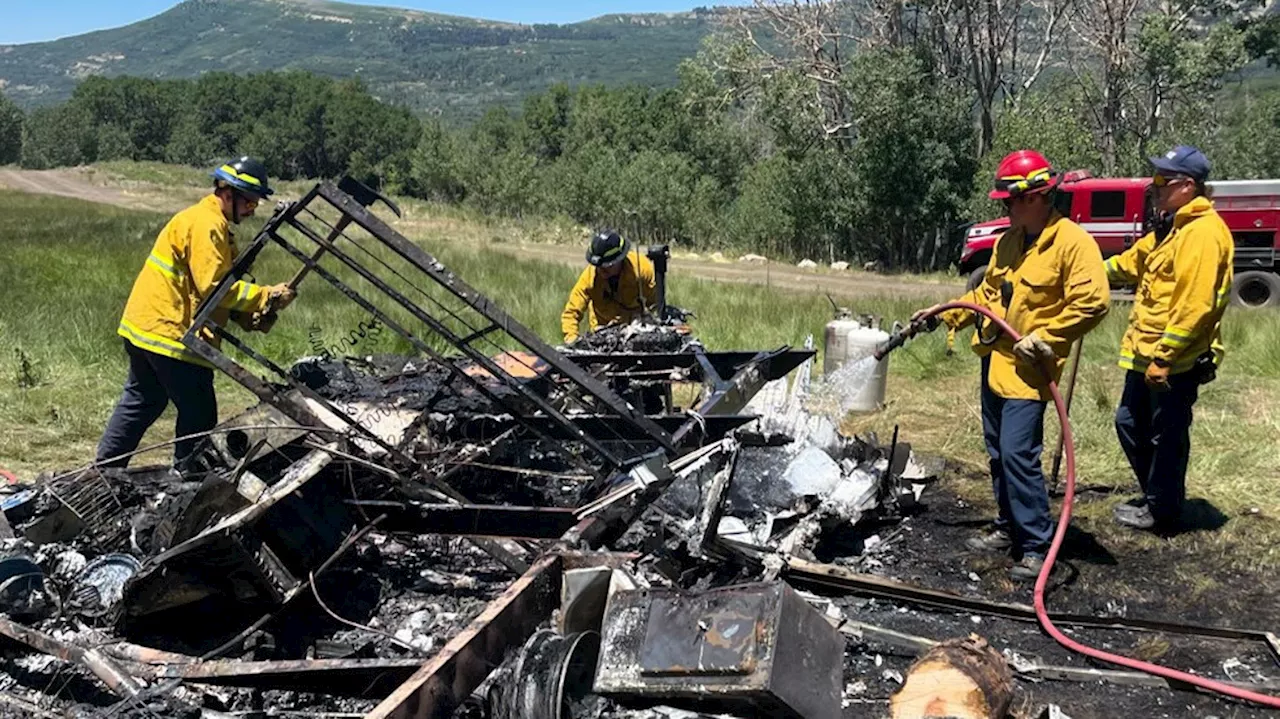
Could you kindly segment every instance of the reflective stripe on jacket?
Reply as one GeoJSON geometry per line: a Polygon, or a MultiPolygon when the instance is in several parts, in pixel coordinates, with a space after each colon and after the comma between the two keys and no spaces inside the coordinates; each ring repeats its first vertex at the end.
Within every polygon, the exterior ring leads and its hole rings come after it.
{"type": "MultiPolygon", "coordinates": [[[[1025,247],[1025,234],[1019,230],[1008,230],[998,239],[982,282],[959,299],[992,309],[1022,335],[1033,331],[1054,350],[1057,357],[1052,380],[1059,381],[1071,344],[1102,321],[1109,307],[1109,289],[1099,246],[1083,228],[1055,212],[1044,230],[1030,247],[1025,247]]],[[[1013,342],[990,323],[983,321],[971,344],[978,355],[992,354],[988,380],[993,393],[1007,399],[1050,400],[1043,368],[1024,365],[1012,355],[1013,342]]],[[[949,310],[941,316],[949,327],[958,329],[975,322],[975,313],[967,310],[949,310]]]]}
{"type": "MultiPolygon", "coordinates": [[[[186,349],[180,340],[192,325],[195,313],[202,300],[209,295],[230,269],[237,252],[217,196],[209,195],[196,204],[178,213],[162,229],[131,290],[117,333],[139,348],[203,366],[209,364],[186,349]]],[[[220,325],[226,323],[231,311],[254,312],[264,309],[268,294],[264,287],[244,281],[237,281],[214,313],[213,320],[220,325]]],[[[220,339],[206,331],[201,336],[216,347],[220,339]]]]}
{"type": "Polygon", "coordinates": [[[655,307],[657,299],[655,269],[651,261],[637,250],[630,253],[622,265],[615,290],[605,278],[597,276],[597,267],[589,266],[584,269],[570,293],[562,314],[562,330],[565,344],[577,339],[582,316],[590,309],[588,316],[589,330],[594,331],[600,327],[615,322],[628,322],[640,315],[644,307],[655,307]]]}
{"type": "Polygon", "coordinates": [[[1105,265],[1110,280],[1138,285],[1128,328],[1122,340],[1119,366],[1143,372],[1154,358],[1169,362],[1171,375],[1191,370],[1200,355],[1212,351],[1215,364],[1220,364],[1224,352],[1220,337],[1221,319],[1229,302],[1233,275],[1234,244],[1230,231],[1207,198],[1198,197],[1175,212],[1173,230],[1158,244],[1154,233],[1146,235],[1127,251],[1108,260],[1105,265]]]}

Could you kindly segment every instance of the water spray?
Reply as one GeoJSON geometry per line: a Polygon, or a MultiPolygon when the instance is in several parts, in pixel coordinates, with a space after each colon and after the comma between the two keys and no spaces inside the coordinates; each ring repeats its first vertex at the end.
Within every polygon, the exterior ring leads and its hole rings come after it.
{"type": "MultiPolygon", "coordinates": [[[[1076,485],[1076,470],[1074,444],[1067,407],[1055,381],[1049,379],[1048,386],[1060,423],[1066,466],[1064,495],[1055,533],[1033,591],[1035,613],[1042,629],[1066,649],[1102,661],[1196,687],[1208,691],[1273,708],[1280,708],[1280,697],[1258,693],[1189,673],[1107,652],[1081,644],[1068,637],[1051,622],[1045,604],[1045,591],[1071,519],[1076,485]]],[[[949,309],[971,310],[986,317],[1015,342],[1022,338],[1004,319],[984,306],[966,302],[949,302],[929,309],[927,315],[892,335],[874,354],[878,361],[922,331],[931,331],[938,326],[937,315],[949,309]]]]}

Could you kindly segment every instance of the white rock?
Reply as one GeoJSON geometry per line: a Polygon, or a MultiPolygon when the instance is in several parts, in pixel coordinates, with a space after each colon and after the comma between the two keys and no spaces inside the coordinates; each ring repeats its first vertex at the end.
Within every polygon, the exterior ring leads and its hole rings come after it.
{"type": "Polygon", "coordinates": [[[727,262],[729,261],[722,253],[717,251],[710,255],[710,259],[715,262],[727,262]]]}
{"type": "Polygon", "coordinates": [[[971,571],[968,575],[969,580],[973,582],[979,582],[981,577],[975,573],[971,571]]]}
{"type": "Polygon", "coordinates": [[[805,259],[800,261],[797,266],[802,269],[812,269],[817,267],[817,263],[809,259],[805,259]]]}
{"type": "Polygon", "coordinates": [[[738,262],[758,264],[763,264],[768,262],[767,258],[761,255],[755,254],[748,254],[740,257],[738,262]]]}
{"type": "Polygon", "coordinates": [[[397,640],[406,644],[411,644],[414,637],[413,633],[406,627],[398,630],[395,632],[394,636],[397,640]]]}
{"type": "Polygon", "coordinates": [[[830,268],[837,271],[848,271],[850,264],[847,262],[841,261],[831,263],[830,268]]]}

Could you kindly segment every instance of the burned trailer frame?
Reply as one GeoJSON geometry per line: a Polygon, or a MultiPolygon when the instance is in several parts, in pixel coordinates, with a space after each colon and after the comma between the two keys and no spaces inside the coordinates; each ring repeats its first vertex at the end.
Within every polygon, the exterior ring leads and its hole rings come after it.
{"type": "MultiPolygon", "coordinates": [[[[255,348],[233,326],[221,327],[214,312],[267,247],[277,245],[307,271],[347,298],[408,344],[449,371],[453,381],[491,402],[494,411],[540,439],[576,441],[594,455],[597,483],[630,471],[645,479],[645,490],[627,504],[577,521],[566,533],[569,512],[536,508],[471,505],[456,491],[445,492],[458,506],[404,502],[366,505],[390,525],[429,533],[437,523],[442,534],[467,537],[492,549],[497,539],[560,540],[520,569],[527,570],[466,629],[394,691],[370,716],[446,716],[492,672],[508,650],[519,646],[554,613],[562,572],[581,549],[605,547],[670,485],[672,474],[654,473],[651,465],[669,463],[754,418],[738,414],[767,380],[783,377],[814,353],[787,348],[767,352],[705,353],[700,347],[685,355],[639,358],[640,366],[677,368],[706,385],[704,399],[687,414],[649,417],[609,388],[599,367],[559,352],[366,208],[379,196],[348,177],[337,183],[319,183],[295,204],[280,206],[198,310],[192,326],[182,339],[183,345],[300,425],[314,427],[325,441],[294,468],[297,475],[310,474],[334,454],[338,429],[343,440],[376,445],[390,456],[390,466],[438,486],[449,476],[426,476],[415,460],[255,348]],[[407,291],[383,279],[371,248],[410,268],[407,291]],[[217,336],[275,377],[274,383],[231,357],[206,338],[217,336]],[[497,355],[479,349],[482,342],[501,347],[497,355]],[[533,381],[517,365],[533,370],[533,381]],[[415,301],[420,292],[432,305],[415,301]]],[[[170,550],[171,559],[191,558],[191,576],[155,561],[131,588],[133,598],[146,593],[153,608],[166,605],[173,592],[200,585],[206,579],[197,568],[206,554],[230,554],[247,570],[241,579],[272,604],[283,606],[310,586],[312,557],[289,560],[275,556],[275,539],[259,537],[256,525],[282,511],[283,501],[257,503],[245,516],[225,520],[213,531],[170,550]]],[[[213,674],[233,685],[241,681],[239,668],[229,665],[174,673],[189,678],[213,674]]],[[[278,664],[265,674],[308,674],[304,665],[278,664]]],[[[307,479],[300,477],[275,491],[281,501],[307,479]]],[[[579,560],[589,564],[616,561],[616,555],[606,553],[579,560]]],[[[357,530],[330,554],[335,558],[360,534],[357,530]]],[[[344,667],[334,663],[323,670],[342,674],[344,667]]],[[[485,428],[484,433],[505,431],[510,425],[485,428]]],[[[615,369],[637,358],[619,357],[615,369]]],[[[357,508],[341,501],[337,513],[357,508]]],[[[262,675],[253,680],[269,686],[273,681],[262,675]]]]}
{"type": "MultiPolygon", "coordinates": [[[[450,371],[454,378],[515,417],[523,417],[522,406],[501,395],[500,389],[530,405],[549,422],[527,424],[526,428],[547,439],[569,439],[585,445],[599,460],[605,472],[623,470],[643,460],[644,451],[621,456],[571,420],[554,404],[550,391],[612,419],[627,430],[627,436],[644,439],[672,457],[678,452],[670,434],[594,377],[541,340],[542,339],[448,269],[441,262],[382,221],[367,208],[379,195],[349,177],[336,184],[320,183],[296,203],[278,209],[200,308],[182,342],[187,348],[301,424],[324,426],[311,408],[292,399],[227,356],[202,336],[205,332],[221,337],[309,400],[341,420],[355,433],[381,446],[399,459],[407,459],[327,400],[214,320],[215,311],[268,244],[274,243],[415,348],[450,371]],[[435,305],[432,309],[413,301],[355,256],[354,249],[377,258],[347,231],[351,225],[367,232],[379,248],[386,248],[411,268],[413,277],[399,276],[435,305]],[[319,263],[327,254],[427,329],[425,337],[393,319],[391,315],[319,263]],[[537,386],[513,375],[504,364],[475,346],[481,339],[497,347],[496,337],[536,358],[541,379],[537,386]],[[481,370],[469,373],[423,338],[438,337],[481,370]],[[283,236],[290,229],[310,242],[308,252],[283,236]],[[457,303],[451,308],[421,288],[434,288],[457,303]],[[319,213],[336,211],[339,219],[329,224],[319,213]],[[461,324],[467,334],[451,328],[449,322],[461,324]]],[[[518,353],[503,349],[499,357],[525,365],[518,353]]]]}

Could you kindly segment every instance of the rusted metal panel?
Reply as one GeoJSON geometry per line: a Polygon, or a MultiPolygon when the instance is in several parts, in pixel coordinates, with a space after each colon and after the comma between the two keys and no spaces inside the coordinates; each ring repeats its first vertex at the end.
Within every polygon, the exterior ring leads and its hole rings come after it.
{"type": "Polygon", "coordinates": [[[507,649],[520,645],[532,635],[538,625],[550,617],[559,600],[562,565],[559,555],[545,555],[471,623],[468,628],[451,640],[441,651],[367,715],[367,719],[441,719],[448,718],[502,660],[507,649]]]}

